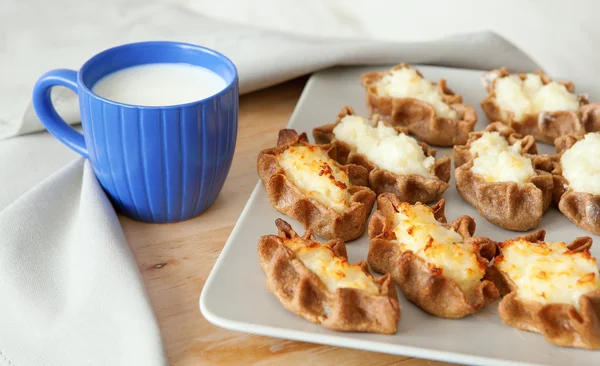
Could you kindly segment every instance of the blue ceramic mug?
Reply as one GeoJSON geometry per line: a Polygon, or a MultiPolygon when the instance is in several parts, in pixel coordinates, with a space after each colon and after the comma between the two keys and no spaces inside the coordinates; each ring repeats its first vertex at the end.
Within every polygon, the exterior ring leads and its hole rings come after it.
{"type": "Polygon", "coordinates": [[[196,216],[204,211],[216,200],[231,166],[237,135],[238,113],[238,79],[236,67],[226,56],[209,49],[195,45],[173,42],[144,42],[124,45],[106,50],[94,56],[83,65],[79,71],[60,69],[47,72],[36,83],[33,93],[33,107],[48,131],[72,149],[90,160],[97,177],[118,211],[136,220],[159,223],[182,221],[196,216]],[[227,85],[223,90],[207,98],[186,104],[162,107],[138,106],[115,102],[101,97],[91,92],[94,84],[108,74],[129,67],[155,63],[183,63],[201,66],[213,71],[223,78],[227,85]],[[69,88],[78,94],[83,134],[70,127],[55,111],[50,98],[51,88],[58,85],[69,88]]]}

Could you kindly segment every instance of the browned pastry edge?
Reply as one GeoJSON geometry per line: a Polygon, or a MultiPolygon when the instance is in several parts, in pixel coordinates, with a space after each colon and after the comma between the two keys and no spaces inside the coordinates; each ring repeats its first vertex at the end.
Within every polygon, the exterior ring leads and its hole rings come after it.
{"type": "MultiPolygon", "coordinates": [[[[368,257],[368,263],[376,272],[390,274],[407,298],[427,312],[434,315],[445,318],[461,318],[478,311],[484,306],[499,298],[499,292],[491,281],[484,280],[477,286],[471,299],[467,298],[457,283],[452,279],[445,277],[442,270],[428,265],[425,261],[415,255],[410,251],[401,252],[392,227],[395,213],[399,212],[397,208],[401,203],[394,194],[384,193],[377,198],[377,210],[372,216],[369,223],[369,231],[370,245],[368,257]]],[[[444,213],[445,202],[441,200],[433,207],[435,218],[447,227],[452,228],[463,237],[465,241],[478,246],[479,250],[476,254],[480,263],[488,268],[489,261],[495,256],[497,248],[496,243],[487,238],[473,237],[476,225],[473,219],[467,216],[460,217],[448,225],[444,213]]]]}
{"type": "MultiPolygon", "coordinates": [[[[275,295],[286,309],[310,321],[338,331],[354,331],[390,334],[396,333],[400,312],[395,285],[388,275],[373,280],[380,294],[374,295],[360,289],[348,288],[338,288],[332,293],[315,273],[308,269],[285,244],[286,240],[298,238],[298,236],[288,223],[281,219],[277,219],[278,235],[263,235],[258,242],[258,255],[259,261],[266,275],[266,287],[275,295]]],[[[343,240],[335,239],[324,244],[333,250],[334,254],[347,260],[346,248],[343,240]]],[[[309,230],[299,239],[312,243],[318,243],[309,230]]],[[[362,260],[359,264],[366,274],[371,276],[366,263],[362,260]]]]}
{"type": "Polygon", "coordinates": [[[554,187],[554,180],[552,174],[539,169],[535,169],[536,175],[530,178],[526,184],[520,184],[516,182],[486,182],[482,176],[471,171],[474,161],[472,160],[455,169],[455,178],[457,190],[465,200],[478,210],[479,214],[492,223],[505,229],[517,231],[526,231],[536,228],[552,202],[554,187]]]}
{"type": "Polygon", "coordinates": [[[559,137],[554,142],[557,153],[552,159],[553,164],[553,168],[552,172],[555,186],[554,200],[557,204],[560,211],[576,225],[593,234],[600,235],[600,196],[582,192],[576,192],[569,187],[567,179],[562,174],[561,158],[563,153],[584,137],[586,134],[573,134],[559,137]]]}
{"type": "Polygon", "coordinates": [[[537,155],[537,145],[534,137],[530,135],[524,137],[520,135],[513,129],[500,122],[495,122],[488,125],[483,131],[473,132],[469,134],[469,138],[465,145],[456,145],[453,150],[454,156],[454,164],[456,169],[476,157],[470,152],[471,144],[483,136],[484,132],[498,132],[501,136],[505,138],[509,145],[512,145],[518,142],[521,146],[521,153],[524,154],[537,155]]]}
{"type": "MultiPolygon", "coordinates": [[[[556,303],[548,304],[543,304],[533,301],[518,299],[516,287],[507,274],[493,266],[487,278],[496,284],[496,286],[504,297],[499,304],[498,310],[503,322],[515,328],[541,334],[550,342],[559,346],[572,347],[588,349],[600,349],[600,290],[593,291],[581,296],[579,302],[580,308],[578,312],[573,305],[556,303]]],[[[568,247],[573,252],[589,251],[593,240],[589,237],[581,237],[574,240],[568,247]]],[[[515,241],[521,238],[531,242],[543,241],[545,237],[545,230],[539,230],[524,237],[517,237],[515,241]]],[[[496,260],[502,260],[501,254],[496,260]]]]}
{"type": "MultiPolygon", "coordinates": [[[[564,135],[600,131],[600,103],[589,104],[586,96],[582,94],[578,95],[580,106],[579,112],[565,111],[544,112],[526,115],[522,122],[514,121],[512,112],[506,111],[507,118],[503,118],[501,110],[496,101],[494,86],[497,79],[511,75],[506,67],[487,72],[483,78],[488,95],[480,104],[489,121],[500,121],[506,124],[522,135],[533,135],[536,140],[552,144],[555,138],[564,135]]],[[[571,82],[558,81],[558,83],[564,85],[570,93],[574,93],[575,85],[571,82]]],[[[540,76],[544,85],[553,81],[540,70],[535,73],[540,76]]],[[[524,80],[527,74],[515,74],[524,80]]]]}
{"type": "MultiPolygon", "coordinates": [[[[477,121],[477,116],[473,107],[462,103],[462,96],[455,93],[447,87],[446,79],[442,79],[436,84],[444,102],[452,109],[457,112],[458,119],[438,117],[434,108],[431,104],[414,98],[396,98],[378,95],[376,84],[387,72],[371,72],[362,75],[360,80],[366,91],[366,100],[372,114],[378,114],[384,117],[389,125],[405,128],[411,133],[427,144],[446,147],[465,143],[468,137],[468,133],[472,131],[477,121]]],[[[410,68],[415,69],[419,76],[423,75],[412,65],[402,63],[395,66],[390,70],[396,70],[404,68],[410,68]]]]}
{"type": "MultiPolygon", "coordinates": [[[[369,172],[369,186],[378,194],[389,192],[395,194],[403,201],[414,203],[419,202],[428,203],[439,199],[443,193],[449,186],[451,159],[446,156],[436,159],[433,168],[436,178],[427,178],[416,174],[404,175],[399,175],[380,168],[369,160],[365,155],[354,152],[349,144],[336,139],[333,130],[345,116],[355,114],[351,107],[345,106],[338,116],[336,123],[321,126],[313,129],[313,135],[317,143],[332,146],[332,152],[330,156],[340,164],[355,164],[366,168],[369,172]]],[[[435,157],[436,151],[430,148],[424,143],[419,143],[425,155],[435,157]]],[[[405,133],[400,127],[395,129],[400,133],[405,133]]]]}
{"type": "Polygon", "coordinates": [[[297,220],[306,228],[327,239],[339,238],[346,241],[352,240],[362,235],[366,228],[366,223],[375,201],[376,194],[366,186],[368,181],[368,171],[363,167],[351,164],[342,166],[334,162],[338,168],[346,172],[352,185],[348,189],[351,196],[349,205],[341,214],[331,208],[307,196],[302,190],[289,180],[278,162],[278,156],[291,146],[313,146],[324,149],[331,156],[333,147],[328,145],[322,146],[309,144],[305,132],[299,135],[295,130],[285,129],[280,131],[277,147],[266,149],[259,153],[257,161],[257,168],[258,174],[265,187],[271,205],[279,211],[297,220]]]}

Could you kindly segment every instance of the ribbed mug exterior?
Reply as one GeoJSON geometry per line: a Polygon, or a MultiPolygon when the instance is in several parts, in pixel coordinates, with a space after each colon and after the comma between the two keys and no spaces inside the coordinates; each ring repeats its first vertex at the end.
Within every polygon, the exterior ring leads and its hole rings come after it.
{"type": "Polygon", "coordinates": [[[110,49],[94,57],[83,66],[74,82],[75,72],[68,70],[54,70],[41,77],[34,90],[34,106],[41,120],[53,134],[70,147],[90,160],[96,176],[118,211],[136,220],[158,223],[182,221],[199,215],[215,201],[224,183],[232,162],[236,141],[238,124],[239,90],[237,72],[231,61],[224,56],[202,47],[172,42],[145,42],[110,49]],[[224,77],[228,87],[215,95],[202,100],[177,106],[159,107],[142,107],[109,101],[94,94],[91,90],[94,83],[106,74],[124,67],[157,62],[186,62],[209,68],[224,77]],[[56,115],[49,99],[49,89],[56,85],[65,85],[78,93],[83,131],[83,140],[56,115]]]}
{"type": "Polygon", "coordinates": [[[216,97],[197,104],[165,109],[158,108],[146,109],[105,103],[92,97],[87,93],[80,93],[82,119],[87,120],[83,127],[86,144],[93,167],[97,177],[117,209],[129,217],[146,222],[175,222],[195,217],[204,211],[215,201],[228,173],[233,156],[236,140],[238,104],[238,84],[216,97]]]}

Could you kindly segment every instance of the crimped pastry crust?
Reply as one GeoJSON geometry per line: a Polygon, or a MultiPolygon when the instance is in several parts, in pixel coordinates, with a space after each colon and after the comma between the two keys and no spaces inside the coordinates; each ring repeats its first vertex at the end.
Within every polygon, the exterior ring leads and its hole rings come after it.
{"type": "MultiPolygon", "coordinates": [[[[284,243],[288,240],[299,237],[287,222],[279,218],[276,222],[279,235],[267,235],[260,238],[258,244],[258,258],[265,273],[267,287],[279,300],[286,309],[310,321],[338,331],[354,331],[390,334],[396,333],[400,312],[395,285],[389,276],[383,276],[373,280],[380,291],[375,295],[356,288],[338,288],[332,293],[315,273],[308,269],[284,243]]],[[[326,243],[333,251],[336,256],[347,259],[346,248],[343,240],[335,239],[326,243]]],[[[317,241],[309,230],[300,239],[313,244],[317,241]]],[[[366,274],[371,275],[365,262],[358,263],[366,274]]]]}
{"type": "Polygon", "coordinates": [[[475,141],[482,137],[484,132],[498,132],[501,136],[505,138],[509,145],[519,142],[521,146],[521,151],[523,155],[537,155],[537,145],[534,137],[530,135],[524,137],[520,135],[513,129],[500,122],[494,122],[487,126],[483,131],[473,132],[469,134],[469,137],[465,145],[456,145],[453,150],[454,154],[454,164],[456,169],[476,157],[470,152],[471,144],[475,141]]]}
{"type": "Polygon", "coordinates": [[[557,153],[552,160],[554,164],[552,172],[555,184],[555,190],[554,199],[557,204],[560,211],[576,225],[593,234],[600,235],[600,195],[595,195],[588,193],[574,191],[569,187],[567,179],[563,177],[562,173],[561,158],[562,154],[580,140],[584,138],[585,134],[578,134],[576,135],[567,135],[556,139],[554,143],[557,153]]]}
{"type": "MultiPolygon", "coordinates": [[[[552,144],[555,138],[565,135],[591,132],[600,130],[600,103],[589,104],[586,96],[582,94],[578,95],[580,106],[579,112],[569,111],[544,112],[535,114],[529,114],[520,122],[514,120],[513,112],[506,112],[506,119],[501,112],[501,109],[496,102],[496,95],[494,90],[495,80],[512,74],[505,67],[487,72],[483,77],[484,84],[488,93],[487,97],[481,102],[482,109],[490,121],[500,121],[512,128],[521,135],[533,135],[539,141],[552,144]]],[[[573,93],[575,89],[574,83],[569,81],[559,81],[558,83],[564,85],[569,92],[573,93]]],[[[540,70],[535,73],[540,75],[543,83],[547,84],[554,81],[540,70]]],[[[527,74],[517,74],[523,81],[527,74]]]]}
{"type": "MultiPolygon", "coordinates": [[[[451,159],[446,156],[436,159],[433,168],[436,178],[429,178],[414,174],[406,175],[399,175],[380,168],[369,160],[366,156],[352,151],[352,147],[348,144],[335,138],[333,130],[346,115],[355,115],[354,109],[346,105],[338,116],[336,123],[321,126],[313,129],[313,135],[317,143],[332,146],[332,152],[330,156],[340,164],[355,164],[366,168],[369,173],[369,186],[375,193],[379,194],[388,192],[397,195],[401,201],[414,203],[418,202],[427,203],[438,200],[449,186],[451,159]]],[[[435,157],[437,151],[429,148],[426,143],[419,143],[425,155],[435,157]]],[[[400,133],[406,133],[402,128],[395,128],[400,133]]]]}
{"type": "Polygon", "coordinates": [[[355,239],[363,234],[366,228],[366,223],[375,201],[377,195],[366,186],[368,181],[368,172],[364,167],[350,164],[342,166],[338,164],[338,168],[346,172],[350,180],[351,185],[348,189],[351,195],[349,204],[343,212],[339,213],[323,204],[307,196],[305,192],[288,179],[283,169],[278,162],[278,156],[291,146],[314,146],[324,149],[331,156],[333,146],[319,146],[309,144],[305,132],[299,135],[295,130],[285,129],[280,131],[277,147],[266,149],[259,153],[257,164],[258,174],[264,185],[271,204],[277,210],[297,220],[307,229],[327,239],[338,238],[347,241],[355,239]]]}
{"type": "MultiPolygon", "coordinates": [[[[377,210],[372,216],[369,223],[369,231],[370,245],[368,257],[368,263],[375,272],[390,274],[407,298],[427,312],[434,315],[445,318],[461,318],[478,311],[484,306],[498,299],[499,293],[495,286],[492,282],[484,280],[475,288],[473,296],[469,300],[456,281],[444,276],[441,270],[428,266],[426,262],[409,251],[401,252],[393,228],[393,217],[398,212],[397,208],[401,203],[396,196],[385,192],[377,198],[377,210]]],[[[487,267],[491,259],[495,256],[497,248],[496,243],[487,238],[473,237],[475,229],[475,222],[471,217],[463,216],[444,226],[452,228],[463,237],[465,241],[474,243],[479,247],[478,260],[487,267]]],[[[433,208],[436,219],[442,223],[446,223],[444,212],[445,203],[442,199],[433,208]]]]}
{"type": "MultiPolygon", "coordinates": [[[[588,349],[600,349],[600,290],[593,291],[581,296],[579,302],[580,307],[579,312],[573,305],[556,303],[544,304],[535,301],[523,300],[517,297],[515,284],[506,274],[494,267],[488,278],[495,283],[503,296],[499,304],[498,310],[503,322],[518,329],[539,333],[543,335],[547,341],[559,346],[572,347],[588,349]]],[[[573,252],[589,251],[593,240],[589,237],[581,237],[574,240],[568,247],[573,252]]],[[[545,230],[540,230],[521,238],[531,242],[543,241],[545,237],[545,230]]]]}
{"type": "Polygon", "coordinates": [[[455,174],[456,188],[463,198],[478,210],[480,214],[490,222],[505,229],[517,231],[526,231],[536,228],[552,202],[554,191],[554,176],[547,171],[554,165],[548,161],[549,156],[532,155],[537,153],[537,148],[534,138],[530,136],[521,137],[511,128],[497,122],[489,125],[485,131],[491,132],[496,131],[506,138],[510,144],[520,140],[523,155],[531,160],[536,174],[523,184],[511,181],[499,182],[487,182],[484,177],[471,171],[474,157],[469,150],[472,142],[481,137],[483,133],[479,132],[472,133],[466,145],[455,147],[454,152],[456,169],[455,174]]]}
{"type": "MultiPolygon", "coordinates": [[[[370,72],[361,76],[361,82],[366,90],[366,100],[372,114],[378,114],[384,117],[391,126],[406,128],[412,134],[416,136],[422,141],[430,145],[446,147],[458,144],[464,144],[467,140],[469,132],[472,132],[477,120],[477,115],[473,107],[462,103],[462,96],[448,88],[445,79],[441,79],[436,85],[444,103],[457,112],[457,119],[438,117],[435,110],[431,104],[414,98],[397,98],[382,96],[377,93],[376,84],[387,72],[370,72]]],[[[412,65],[402,63],[395,66],[390,70],[396,70],[404,68],[412,68],[422,77],[421,73],[412,65]]]]}

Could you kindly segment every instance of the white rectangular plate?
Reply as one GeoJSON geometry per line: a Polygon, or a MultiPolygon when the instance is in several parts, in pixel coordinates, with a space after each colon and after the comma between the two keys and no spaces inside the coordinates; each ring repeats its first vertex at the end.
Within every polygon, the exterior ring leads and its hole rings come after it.
{"type": "MultiPolygon", "coordinates": [[[[561,348],[548,344],[541,335],[517,330],[503,324],[497,313],[497,303],[491,304],[478,313],[460,320],[441,319],[427,314],[411,303],[399,292],[402,313],[397,335],[335,332],[311,323],[284,309],[276,298],[265,287],[265,277],[257,258],[257,240],[261,235],[276,234],[275,219],[281,217],[290,222],[296,231],[303,233],[304,229],[294,220],[281,214],[271,207],[263,186],[258,183],[251,196],[206,283],[200,299],[201,312],[211,323],[227,329],[295,340],[473,365],[599,365],[600,352],[561,348]]],[[[334,122],[341,108],[346,105],[353,106],[359,115],[367,115],[364,91],[358,80],[363,72],[389,69],[384,67],[334,68],[317,73],[310,78],[289,123],[289,127],[308,134],[312,142],[312,128],[334,122]]],[[[489,123],[478,105],[485,95],[480,79],[483,72],[470,70],[421,66],[420,70],[430,80],[446,79],[450,88],[463,96],[464,102],[475,107],[479,118],[476,130],[482,129],[489,123]]],[[[457,192],[452,179],[450,188],[445,193],[447,218],[451,221],[462,215],[473,216],[477,223],[476,235],[489,237],[500,242],[519,234],[492,225],[479,215],[475,209],[464,201],[457,192]]],[[[576,237],[590,234],[575,226],[555,208],[551,208],[543,218],[540,228],[546,229],[548,240],[569,242],[576,237]]],[[[350,263],[366,260],[369,242],[366,234],[347,245],[350,263]]],[[[579,91],[592,91],[590,83],[575,80],[579,91]]],[[[553,153],[552,146],[540,144],[541,152],[553,153]]],[[[452,149],[438,149],[438,155],[451,154],[452,149]]],[[[596,257],[600,256],[600,242],[592,251],[596,257]]],[[[272,141],[275,146],[278,131],[272,131],[272,141]]],[[[592,93],[589,100],[597,100],[599,93],[592,93]]]]}

